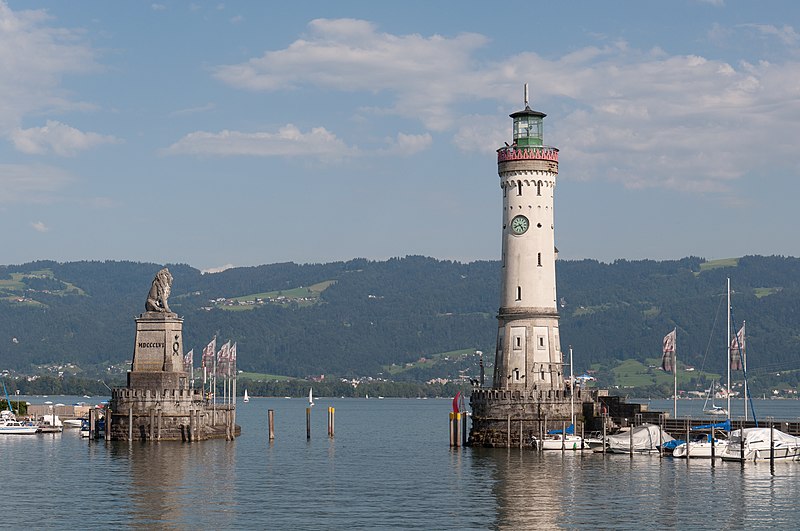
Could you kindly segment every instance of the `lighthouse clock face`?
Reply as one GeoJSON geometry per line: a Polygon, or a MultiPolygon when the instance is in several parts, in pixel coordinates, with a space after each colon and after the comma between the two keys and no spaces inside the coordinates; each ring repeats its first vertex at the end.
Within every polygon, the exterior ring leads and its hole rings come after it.
{"type": "Polygon", "coordinates": [[[512,219],[511,224],[511,229],[513,233],[519,235],[524,234],[528,230],[529,226],[529,221],[526,217],[521,215],[517,215],[512,219]]]}

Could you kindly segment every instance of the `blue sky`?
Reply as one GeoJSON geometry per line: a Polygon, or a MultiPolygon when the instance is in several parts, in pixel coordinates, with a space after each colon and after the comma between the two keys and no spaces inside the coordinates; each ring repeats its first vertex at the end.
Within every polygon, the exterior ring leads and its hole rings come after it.
{"type": "Polygon", "coordinates": [[[800,86],[800,5],[793,1],[551,2],[301,2],[56,2],[0,0],[0,264],[37,260],[130,260],[189,264],[202,269],[280,262],[323,262],[361,257],[376,259],[417,254],[462,261],[499,258],[501,202],[495,150],[512,136],[509,114],[522,108],[523,84],[529,82],[532,107],[545,113],[545,142],[561,149],[556,195],[556,243],[563,259],[673,259],[696,254],[710,259],[753,254],[800,255],[798,227],[800,86]]]}

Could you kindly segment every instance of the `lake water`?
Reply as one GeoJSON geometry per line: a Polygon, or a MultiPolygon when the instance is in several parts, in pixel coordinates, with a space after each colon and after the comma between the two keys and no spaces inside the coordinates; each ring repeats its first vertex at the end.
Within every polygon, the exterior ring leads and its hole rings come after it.
{"type": "MultiPolygon", "coordinates": [[[[13,528],[60,529],[97,528],[224,529],[543,529],[748,528],[797,529],[797,497],[800,463],[776,463],[773,476],[768,463],[742,464],[653,457],[552,452],[541,454],[526,449],[449,449],[447,423],[451,400],[359,399],[319,399],[312,413],[312,440],[306,440],[305,400],[254,398],[237,408],[243,435],[234,441],[209,441],[198,443],[110,443],[80,439],[77,429],[54,435],[0,436],[2,484],[6,507],[0,526],[13,528]],[[326,435],[326,409],[330,405],[336,406],[336,437],[331,440],[326,435]],[[276,441],[269,443],[267,433],[267,409],[275,410],[276,441]]],[[[756,407],[766,415],[788,418],[800,417],[800,401],[766,401],[756,407]]],[[[74,397],[57,397],[64,404],[82,400],[74,397]]],[[[48,398],[29,397],[31,403],[41,403],[48,398]]]]}

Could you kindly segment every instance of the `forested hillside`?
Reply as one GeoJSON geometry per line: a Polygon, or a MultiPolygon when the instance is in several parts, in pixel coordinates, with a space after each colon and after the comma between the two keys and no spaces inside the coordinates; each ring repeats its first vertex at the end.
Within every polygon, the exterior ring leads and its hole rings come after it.
{"type": "MultiPolygon", "coordinates": [[[[355,260],[325,264],[277,264],[235,269],[207,275],[186,265],[168,265],[175,279],[169,305],[184,318],[184,344],[198,353],[213,335],[238,342],[240,370],[302,377],[314,374],[349,376],[378,375],[393,363],[400,365],[439,353],[463,349],[480,349],[487,353],[487,362],[492,362],[499,294],[499,263],[491,262],[460,263],[421,257],[409,257],[384,261],[355,260]]],[[[720,373],[725,365],[725,277],[731,277],[735,325],[747,320],[749,365],[754,374],[800,368],[800,259],[753,256],[708,264],[698,257],[672,261],[559,261],[557,267],[562,347],[574,346],[576,370],[624,359],[659,358],[662,337],[674,327],[678,328],[678,354],[681,362],[720,373]]],[[[127,262],[41,262],[0,267],[0,369],[27,370],[36,364],[72,362],[82,367],[116,364],[131,358],[135,316],[143,312],[145,297],[159,265],[127,262]]]]}

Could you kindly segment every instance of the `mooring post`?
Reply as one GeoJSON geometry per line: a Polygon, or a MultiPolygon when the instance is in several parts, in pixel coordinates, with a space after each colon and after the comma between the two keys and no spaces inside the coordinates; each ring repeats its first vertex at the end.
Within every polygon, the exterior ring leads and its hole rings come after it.
{"type": "Polygon", "coordinates": [[[306,423],[307,439],[310,440],[311,436],[311,408],[307,406],[306,411],[306,423]]]}
{"type": "Polygon", "coordinates": [[[711,429],[711,467],[714,468],[715,466],[715,430],[714,425],[712,422],[711,429]]]}
{"type": "Polygon", "coordinates": [[[273,441],[275,437],[274,430],[274,410],[270,409],[268,411],[268,437],[270,441],[273,441]]]}
{"type": "Polygon", "coordinates": [[[194,410],[190,409],[189,412],[189,432],[188,441],[191,442],[195,436],[196,429],[195,420],[194,410]]]}
{"type": "Polygon", "coordinates": [[[774,418],[770,417],[769,423],[770,431],[770,451],[769,455],[770,463],[770,474],[774,476],[774,457],[775,459],[774,450],[774,421],[773,423],[774,418]]]}
{"type": "Polygon", "coordinates": [[[148,436],[151,443],[154,440],[155,416],[155,410],[152,406],[149,411],[149,425],[148,436]]]}
{"type": "Polygon", "coordinates": [[[454,416],[455,417],[453,425],[453,439],[456,447],[460,447],[460,433],[461,417],[462,417],[461,413],[455,413],[454,416]]]}
{"type": "Polygon", "coordinates": [[[742,467],[744,467],[745,454],[744,449],[744,421],[740,421],[740,459],[742,467]]]}
{"type": "Polygon", "coordinates": [[[465,412],[463,415],[462,430],[462,446],[467,446],[468,440],[468,419],[469,415],[465,412]]]}
{"type": "Polygon", "coordinates": [[[581,446],[580,448],[582,453],[584,451],[585,431],[585,422],[581,421],[581,446]]]}
{"type": "MultiPolygon", "coordinates": [[[[159,406],[157,413],[158,413],[157,422],[157,440],[161,442],[162,432],[162,410],[159,406]]],[[[197,422],[196,421],[195,426],[197,426],[197,422]]]]}
{"type": "Polygon", "coordinates": [[[606,417],[606,413],[603,413],[602,420],[603,418],[602,429],[603,430],[602,437],[602,453],[605,454],[606,452],[606,440],[607,432],[606,417]]]}
{"type": "Polygon", "coordinates": [[[129,417],[128,436],[128,440],[132,442],[133,436],[133,411],[131,406],[129,409],[129,417]]]}
{"type": "Polygon", "coordinates": [[[663,419],[663,414],[659,414],[659,457],[663,459],[663,423],[664,417],[663,419]]]}
{"type": "Polygon", "coordinates": [[[112,411],[109,405],[106,406],[105,424],[104,437],[106,441],[111,441],[111,429],[112,411]]]}
{"type": "Polygon", "coordinates": [[[512,415],[508,414],[507,419],[507,448],[511,448],[511,416],[512,415]]]}
{"type": "Polygon", "coordinates": [[[633,427],[631,422],[628,423],[629,433],[629,454],[632,459],[633,457],[633,427]]]}
{"type": "Polygon", "coordinates": [[[562,453],[565,451],[566,447],[565,438],[566,440],[566,426],[565,422],[562,422],[562,430],[561,447],[562,453]]]}
{"type": "Polygon", "coordinates": [[[544,450],[544,441],[547,435],[548,426],[547,415],[545,415],[544,418],[544,422],[539,446],[539,450],[542,451],[544,450]]]}
{"type": "Polygon", "coordinates": [[[686,447],[686,454],[687,464],[688,466],[690,456],[689,451],[690,453],[690,419],[691,418],[687,417],[686,422],[686,439],[685,443],[686,447]]]}
{"type": "Polygon", "coordinates": [[[95,436],[96,411],[94,407],[89,410],[89,440],[93,440],[95,436]]]}
{"type": "Polygon", "coordinates": [[[449,412],[448,423],[449,441],[449,445],[451,448],[455,446],[453,432],[454,432],[453,428],[454,418],[455,413],[453,412],[449,412]]]}

